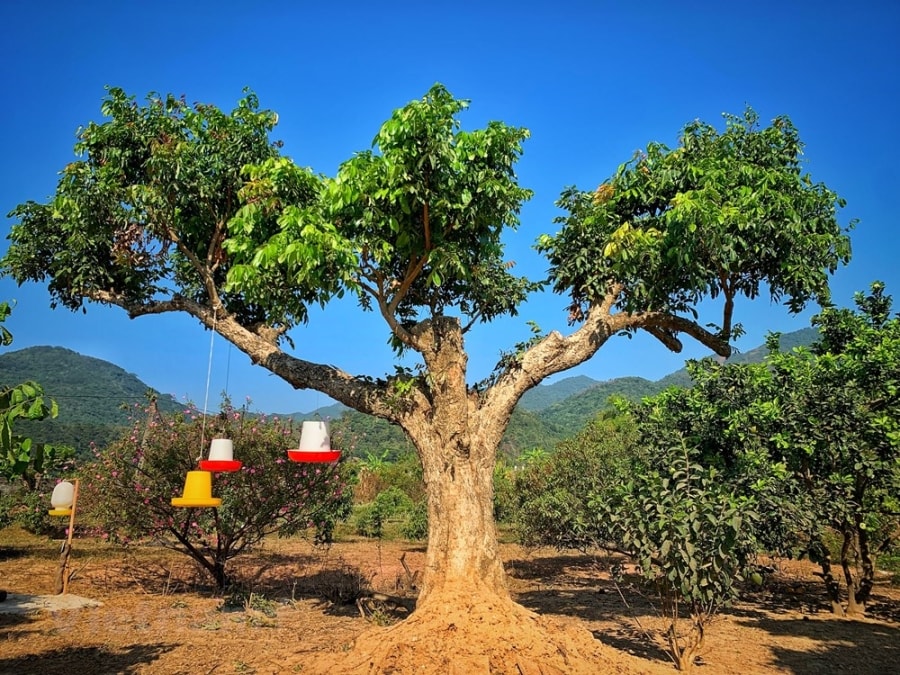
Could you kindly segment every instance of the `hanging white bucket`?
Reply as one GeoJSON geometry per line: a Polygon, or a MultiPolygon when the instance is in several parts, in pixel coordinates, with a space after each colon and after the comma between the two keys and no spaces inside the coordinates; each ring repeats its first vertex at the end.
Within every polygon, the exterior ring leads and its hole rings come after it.
{"type": "Polygon", "coordinates": [[[299,462],[331,462],[339,459],[341,452],[331,449],[329,432],[326,421],[304,421],[302,424],[300,441],[298,450],[288,450],[288,455],[291,460],[299,462]]]}
{"type": "Polygon", "coordinates": [[[233,444],[232,440],[225,438],[216,438],[211,441],[211,445],[209,455],[209,460],[222,461],[231,461],[234,459],[233,454],[233,444]]]}

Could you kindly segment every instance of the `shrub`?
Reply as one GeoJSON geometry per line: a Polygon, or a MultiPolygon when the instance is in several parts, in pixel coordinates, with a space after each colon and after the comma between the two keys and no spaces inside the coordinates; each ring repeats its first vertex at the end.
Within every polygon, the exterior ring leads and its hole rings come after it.
{"type": "Polygon", "coordinates": [[[421,541],[427,539],[428,533],[428,519],[427,502],[424,500],[413,504],[411,509],[407,512],[407,516],[401,528],[401,534],[404,538],[415,541],[421,541]]]}
{"type": "Polygon", "coordinates": [[[548,545],[563,548],[581,549],[603,544],[608,537],[605,521],[597,518],[595,510],[589,503],[591,495],[601,494],[627,480],[640,453],[635,443],[634,425],[628,417],[606,412],[601,414],[580,434],[559,444],[553,453],[532,454],[525,458],[523,467],[515,475],[511,492],[514,503],[506,508],[512,510],[519,541],[527,545],[548,545]]]}
{"type": "Polygon", "coordinates": [[[684,441],[659,450],[652,463],[626,483],[602,495],[595,495],[590,502],[599,519],[609,524],[609,533],[615,547],[637,563],[641,576],[658,592],[664,614],[669,621],[666,642],[678,670],[689,670],[703,644],[705,627],[718,610],[736,596],[736,582],[741,581],[756,551],[752,522],[758,518],[751,498],[735,495],[714,468],[700,466],[684,441]],[[688,630],[681,629],[686,614],[688,630]]]}
{"type": "Polygon", "coordinates": [[[274,532],[282,536],[313,531],[317,541],[330,541],[336,521],[348,517],[351,500],[345,465],[298,464],[287,460],[286,449],[297,444],[292,420],[249,415],[225,404],[220,414],[203,422],[201,414],[191,406],[182,413],[163,419],[150,410],[145,421],[137,419],[128,434],[107,448],[86,471],[81,502],[112,539],[124,543],[134,538],[148,538],[193,557],[208,571],[219,587],[227,586],[226,562],[274,532]],[[236,458],[244,462],[239,472],[216,474],[213,491],[224,501],[219,509],[181,509],[171,506],[171,497],[181,496],[187,471],[195,469],[200,455],[212,437],[229,437],[235,442],[236,458]]]}
{"type": "Polygon", "coordinates": [[[390,520],[401,520],[400,532],[403,537],[414,539],[421,539],[427,537],[427,510],[424,500],[420,502],[413,502],[405,492],[397,487],[391,487],[379,493],[373,502],[358,506],[354,518],[354,526],[357,534],[372,538],[380,538],[384,536],[384,524],[390,520]]]}

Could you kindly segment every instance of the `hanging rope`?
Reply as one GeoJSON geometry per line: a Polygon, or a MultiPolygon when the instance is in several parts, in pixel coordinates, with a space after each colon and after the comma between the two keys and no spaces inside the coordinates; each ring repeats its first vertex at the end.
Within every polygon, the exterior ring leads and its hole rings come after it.
{"type": "Polygon", "coordinates": [[[209,351],[208,365],[203,412],[203,417],[201,425],[201,433],[200,456],[198,460],[202,459],[204,450],[206,444],[205,435],[207,412],[208,401],[210,386],[213,357],[214,338],[216,333],[217,312],[214,308],[209,351]]]}

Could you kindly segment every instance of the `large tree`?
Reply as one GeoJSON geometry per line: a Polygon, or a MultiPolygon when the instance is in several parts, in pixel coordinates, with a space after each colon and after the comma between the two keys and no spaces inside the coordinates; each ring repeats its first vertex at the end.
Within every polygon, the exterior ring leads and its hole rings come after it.
{"type": "Polygon", "coordinates": [[[333,177],[323,177],[284,158],[268,136],[277,119],[249,94],[232,113],[152,94],[144,105],[112,88],[101,107],[106,120],[82,128],[76,150],[81,158],[64,168],[55,196],[46,202],[19,205],[4,268],[17,282],[48,281],[53,300],[75,310],[88,300],[118,306],[133,316],[185,311],[244,351],[251,359],[296,387],[315,389],[355,409],[402,426],[419,453],[428,495],[429,535],[423,586],[415,614],[401,627],[357,644],[354,665],[377,672],[415,662],[426,650],[465,669],[511,671],[544,663],[568,672],[597,670],[575,663],[597,643],[568,633],[529,641],[538,619],[511,601],[495,536],[491,484],[497,446],[519,397],[546,377],[586,361],[613,335],[645,330],[676,351],[687,334],[720,354],[728,355],[735,298],[764,292],[798,310],[811,300],[827,298],[827,274],[849,258],[849,239],[835,216],[841,200],[801,172],[799,135],[786,117],[761,127],[752,111],[727,119],[724,132],[697,121],[685,127],[675,150],[656,143],[624,165],[596,191],[565,190],[558,234],[540,238],[537,248],[549,258],[552,288],[569,296],[572,333],[538,335],[516,346],[485,383],[469,381],[464,336],[475,325],[513,314],[542,284],[515,275],[504,255],[503,234],[517,226],[521,206],[532,194],[518,185],[514,168],[529,132],[495,121],[476,131],[463,131],[457,118],[468,106],[437,84],[423,97],[395,111],[376,133],[372,149],[352,156],[333,177]],[[349,374],[335,366],[310,362],[285,351],[290,331],[307,320],[307,306],[347,295],[358,297],[361,309],[381,315],[398,354],[419,355],[419,366],[381,379],[349,374]],[[723,314],[712,331],[695,315],[699,301],[721,297],[723,314]],[[478,641],[480,629],[489,630],[490,640],[478,641]]]}

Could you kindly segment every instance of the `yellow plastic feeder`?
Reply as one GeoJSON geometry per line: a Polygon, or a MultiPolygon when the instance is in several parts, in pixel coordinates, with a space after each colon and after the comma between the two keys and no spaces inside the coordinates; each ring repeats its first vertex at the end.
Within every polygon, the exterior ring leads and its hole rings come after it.
{"type": "Polygon", "coordinates": [[[51,516],[55,516],[66,517],[71,516],[73,504],[75,499],[75,485],[68,481],[61,481],[55,486],[51,496],[51,506],[54,507],[47,512],[51,516]]]}
{"type": "Polygon", "coordinates": [[[172,498],[171,503],[174,507],[193,508],[206,508],[219,507],[222,503],[221,498],[212,498],[212,474],[208,471],[188,471],[186,478],[185,485],[182,497],[172,498]]]}

